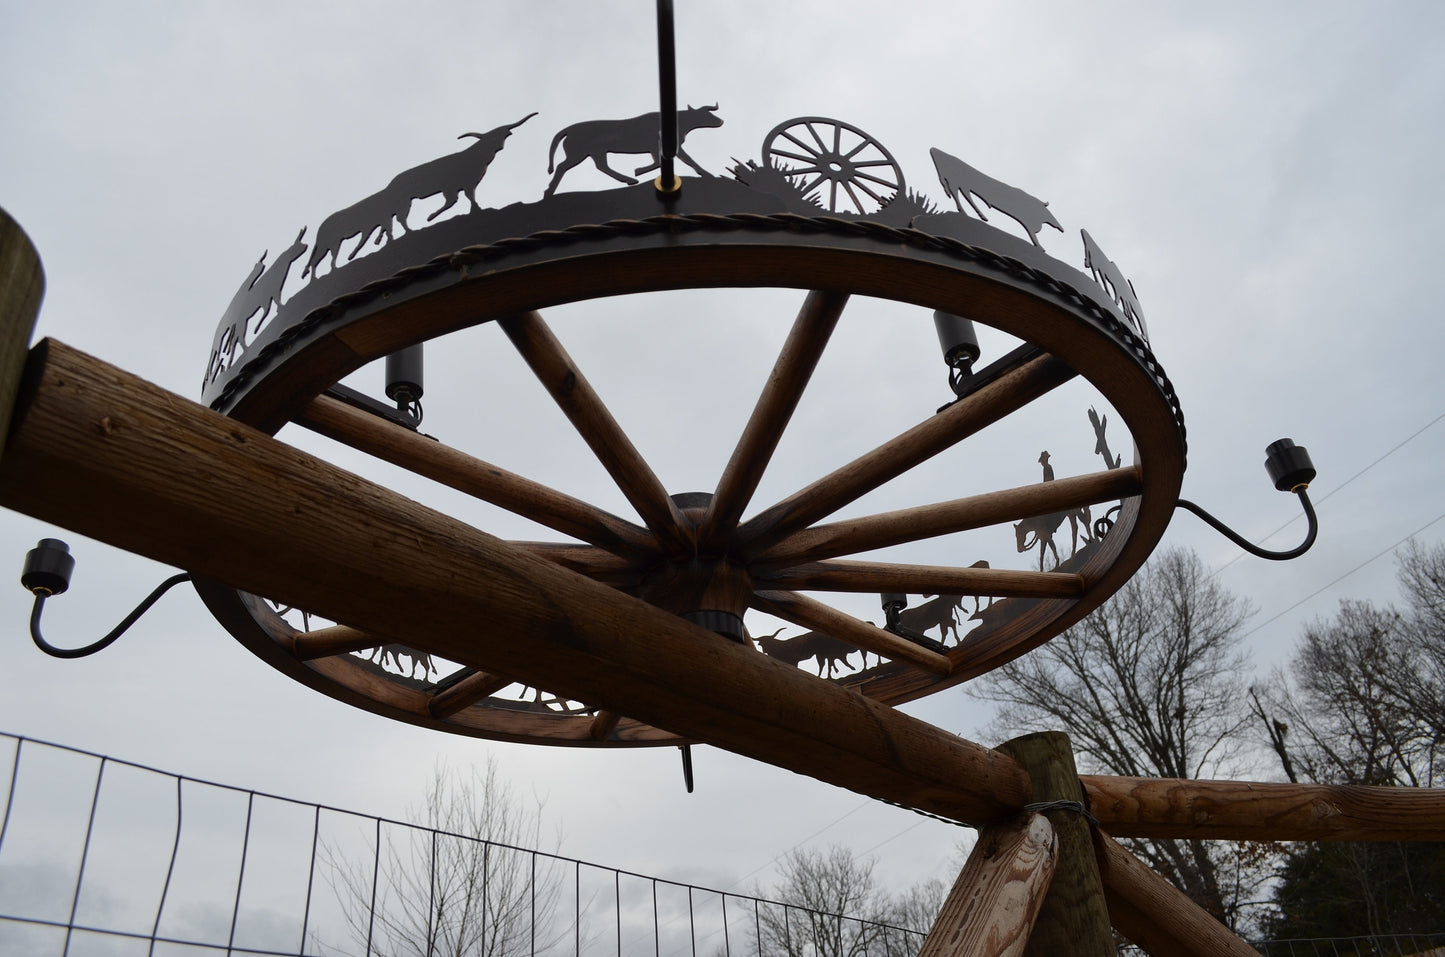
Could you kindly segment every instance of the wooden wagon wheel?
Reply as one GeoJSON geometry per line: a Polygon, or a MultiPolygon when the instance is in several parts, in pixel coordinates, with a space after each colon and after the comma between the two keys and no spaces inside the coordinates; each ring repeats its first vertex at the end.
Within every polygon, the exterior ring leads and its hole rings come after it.
{"type": "MultiPolygon", "coordinates": [[[[486,250],[390,283],[383,294],[358,296],[302,329],[232,396],[225,412],[269,432],[291,421],[542,524],[576,542],[513,544],[720,632],[735,632],[748,608],[763,611],[880,656],[886,663],[839,680],[885,704],[904,702],[957,684],[1009,661],[1078,620],[1120,587],[1148,557],[1170,519],[1185,464],[1178,404],[1148,350],[1101,297],[1000,256],[976,256],[944,244],[910,246],[821,229],[760,231],[755,216],[731,231],[715,221],[693,233],[659,221],[660,244],[642,225],[486,250]],[[713,493],[670,495],[538,312],[552,305],[654,290],[743,286],[809,289],[752,414],[713,493]],[[851,295],[857,294],[965,314],[1022,339],[1026,344],[978,372],[963,398],[844,466],[743,520],[767,464],[851,295]],[[402,348],[489,320],[497,323],[635,508],[640,525],[325,396],[341,376],[402,348]],[[1137,448],[1133,466],[831,523],[835,511],[980,430],[1025,408],[1076,376],[1085,378],[1117,409],[1137,448]],[[1109,534],[1055,570],[1043,572],[846,560],[861,552],[1121,499],[1123,506],[1109,534]],[[977,595],[997,597],[994,618],[942,652],[871,625],[804,594],[808,591],[977,595]]],[[[216,617],[250,649],[295,679],[372,712],[452,732],[509,740],[584,746],[679,744],[669,731],[578,703],[503,696],[509,677],[464,669],[436,681],[388,671],[354,653],[387,644],[361,620],[303,633],[264,600],[212,581],[197,586],[216,617]]]]}
{"type": "Polygon", "coordinates": [[[901,168],[890,152],[869,134],[848,123],[823,117],[802,117],[782,122],[766,135],[762,149],[762,165],[780,168],[805,196],[826,194],[826,209],[835,212],[844,211],[865,214],[875,212],[904,190],[904,178],[901,168]]]}

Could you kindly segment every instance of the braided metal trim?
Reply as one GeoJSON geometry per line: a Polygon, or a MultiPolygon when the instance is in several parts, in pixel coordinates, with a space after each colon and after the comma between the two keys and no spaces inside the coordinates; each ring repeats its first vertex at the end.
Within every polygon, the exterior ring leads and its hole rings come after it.
{"type": "Polygon", "coordinates": [[[542,230],[524,237],[505,238],[492,243],[469,246],[370,283],[312,311],[245,362],[210,405],[217,410],[227,407],[236,394],[264,374],[270,365],[319,328],[341,318],[352,307],[419,281],[474,264],[495,261],[516,252],[615,237],[703,231],[729,232],[739,230],[862,237],[948,255],[957,259],[977,263],[1048,293],[1082,311],[1122,343],[1158,385],[1170,407],[1187,458],[1187,437],[1183,414],[1172,383],[1144,339],[1116,314],[1044,271],[985,248],[918,230],[865,220],[807,216],[791,213],[762,214],[748,213],[725,214],[699,213],[660,215],[639,220],[619,219],[599,224],[582,224],[559,230],[542,230]]]}

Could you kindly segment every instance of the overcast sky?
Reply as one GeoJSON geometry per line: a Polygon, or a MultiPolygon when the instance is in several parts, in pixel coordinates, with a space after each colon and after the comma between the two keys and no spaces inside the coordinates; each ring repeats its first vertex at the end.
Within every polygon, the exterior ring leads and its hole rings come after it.
{"type": "MultiPolygon", "coordinates": [[[[1434,3],[678,3],[678,98],[718,106],[724,127],[695,133],[686,148],[710,172],[758,155],[766,131],[792,116],[827,115],[864,128],[896,155],[912,187],[945,205],[927,154],[934,145],[1047,201],[1066,231],[1040,236],[1048,252],[1079,266],[1078,228],[1085,226],[1133,281],[1189,427],[1185,493],[1255,540],[1299,514],[1294,500],[1271,489],[1262,468],[1264,445],[1290,435],[1314,455],[1322,534],[1308,557],[1279,565],[1247,557],[1185,513],[1172,524],[1164,544],[1192,547],[1258,609],[1247,641],[1261,670],[1286,660],[1302,624],[1348,597],[1394,597],[1387,549],[1413,533],[1442,538],[1442,340],[1437,277],[1445,197],[1439,161],[1445,117],[1444,7],[1434,3]]],[[[0,203],[31,235],[46,266],[47,292],[36,336],[52,336],[195,399],[217,320],[255,260],[407,168],[457,148],[457,136],[540,114],[515,133],[478,191],[484,206],[540,198],[551,134],[576,121],[657,109],[653,3],[0,3],[0,203]]],[[[843,842],[878,855],[882,874],[896,885],[943,872],[958,831],[808,780],[705,748],[697,753],[698,794],[685,795],[675,749],[593,752],[499,745],[410,728],[353,709],[285,680],[227,636],[188,589],[178,590],[112,649],[80,662],[49,660],[24,635],[30,597],[17,585],[0,589],[0,728],[206,777],[400,817],[437,759],[465,764],[495,753],[515,780],[543,795],[569,855],[718,886],[768,880],[767,863],[794,844],[843,842]]],[[[666,296],[562,308],[548,318],[671,491],[711,490],[802,296],[777,291],[666,296]]],[[[929,414],[948,394],[929,318],[862,303],[850,309],[755,504],[765,505],[929,414]]],[[[626,514],[620,498],[494,328],[466,332],[430,365],[427,432],[626,514]]],[[[1042,411],[999,426],[867,506],[914,504],[1038,480],[1038,451],[1051,449],[1059,477],[1099,469],[1085,412],[1093,393],[1071,387],[1042,411]]],[[[57,644],[80,644],[102,634],[170,570],[65,532],[80,563],[71,594],[50,604],[46,629],[57,644]]],[[[988,713],[957,690],[909,709],[951,730],[975,736],[988,713]]],[[[56,530],[4,512],[0,538],[17,574],[26,549],[56,530]]],[[[395,485],[407,480],[288,429],[282,436],[395,485]]],[[[493,512],[436,494],[489,532],[534,537],[493,512]]],[[[995,566],[1027,567],[1005,528],[966,547],[993,548],[995,566]]],[[[577,169],[563,189],[609,187],[599,174],[577,169]]],[[[1291,546],[1304,534],[1297,520],[1269,544],[1291,546]]]]}

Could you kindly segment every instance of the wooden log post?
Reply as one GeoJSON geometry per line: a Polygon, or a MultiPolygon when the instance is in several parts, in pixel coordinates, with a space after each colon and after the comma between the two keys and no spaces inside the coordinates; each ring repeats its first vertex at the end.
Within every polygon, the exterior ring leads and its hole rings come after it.
{"type": "Polygon", "coordinates": [[[37,250],[23,230],[4,210],[0,208],[0,445],[7,433],[30,341],[44,292],[44,274],[37,250]]]}
{"type": "Polygon", "coordinates": [[[1057,833],[1042,814],[1026,813],[1014,820],[984,828],[920,951],[919,957],[1018,957],[1024,953],[1030,933],[1053,875],[1057,859],[1057,833]]]}
{"type": "MultiPolygon", "coordinates": [[[[1043,811],[1058,835],[1058,865],[1024,953],[1032,957],[1114,957],[1115,948],[1088,819],[1077,810],[1058,809],[1043,811]]],[[[1041,732],[1012,739],[996,749],[1018,760],[1031,778],[1033,803],[1068,801],[1083,803],[1085,796],[1078,776],[1068,736],[1061,732],[1041,732]]]]}

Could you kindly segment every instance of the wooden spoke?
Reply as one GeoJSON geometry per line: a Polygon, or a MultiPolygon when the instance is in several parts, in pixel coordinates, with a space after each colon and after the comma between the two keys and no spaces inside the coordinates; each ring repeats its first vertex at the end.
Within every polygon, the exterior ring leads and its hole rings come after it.
{"type": "Polygon", "coordinates": [[[744,431],[721,477],[715,494],[701,522],[698,540],[702,551],[717,546],[719,538],[731,532],[749,503],[847,302],[847,294],[813,291],[808,296],[784,344],[744,431]]]}
{"type": "Polygon", "coordinates": [[[618,725],[621,716],[615,712],[601,710],[594,716],[588,729],[588,736],[594,740],[604,740],[610,736],[618,725]]]}
{"type": "Polygon", "coordinates": [[[435,718],[447,718],[513,683],[511,678],[480,671],[476,671],[435,693],[428,703],[428,712],[435,718]]]}
{"type": "Polygon", "coordinates": [[[905,661],[933,674],[948,675],[952,666],[948,658],[899,636],[840,612],[825,604],[795,593],[783,591],[758,591],[749,604],[754,608],[891,660],[905,661]]]}
{"type": "Polygon", "coordinates": [[[519,352],[657,538],[676,552],[690,551],[683,517],[654,473],[538,313],[529,312],[500,319],[500,325],[519,352]]]}
{"type": "Polygon", "coordinates": [[[512,541],[511,545],[605,584],[621,587],[636,585],[642,581],[643,572],[636,565],[606,550],[587,546],[545,542],[530,542],[512,541]]]}
{"type": "Polygon", "coordinates": [[[311,660],[376,648],[388,643],[387,639],[345,625],[337,625],[308,632],[295,637],[292,649],[295,656],[302,661],[311,660]]]}
{"type": "Polygon", "coordinates": [[[959,595],[1001,597],[1056,598],[1080,598],[1084,591],[1084,580],[1080,575],[1063,572],[1040,572],[971,567],[965,568],[874,562],[837,560],[799,565],[773,571],[755,570],[752,578],[759,587],[780,589],[855,592],[901,592],[906,594],[959,595]]]}
{"type": "Polygon", "coordinates": [[[616,553],[637,556],[654,550],[646,530],[585,502],[471,456],[323,394],[313,399],[294,421],[303,426],[349,446],[517,514],[562,533],[616,553]]]}
{"type": "Polygon", "coordinates": [[[954,884],[917,957],[1021,957],[1025,952],[1032,927],[1054,875],[1059,843],[1051,823],[1039,813],[1029,813],[1009,822],[983,828],[970,856],[954,884]]]}
{"type": "Polygon", "coordinates": [[[990,378],[986,384],[934,416],[803,489],[738,527],[744,553],[752,558],[794,532],[822,518],[958,442],[1037,399],[1073,377],[1076,373],[1065,363],[1048,354],[1014,353],[1029,356],[1001,375],[989,368],[979,374],[990,378]]]}
{"type": "Polygon", "coordinates": [[[851,554],[1037,516],[1076,509],[1141,494],[1142,480],[1138,466],[1131,466],[938,503],[815,526],[796,532],[759,556],[758,561],[772,565],[792,564],[851,554]]]}

